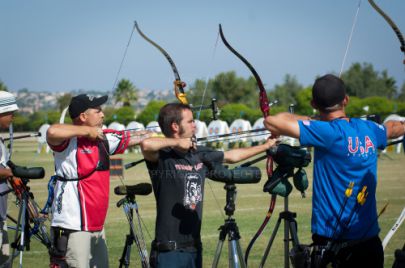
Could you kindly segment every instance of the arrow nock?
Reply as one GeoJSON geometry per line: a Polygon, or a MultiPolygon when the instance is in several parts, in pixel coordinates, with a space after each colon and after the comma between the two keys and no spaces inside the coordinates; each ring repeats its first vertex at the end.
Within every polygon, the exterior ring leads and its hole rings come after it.
{"type": "Polygon", "coordinates": [[[353,191],[354,183],[352,180],[349,184],[349,185],[345,192],[345,196],[348,198],[350,198],[350,195],[351,197],[353,191]]]}
{"type": "Polygon", "coordinates": [[[357,201],[360,205],[364,205],[364,204],[366,201],[367,195],[368,197],[368,192],[365,190],[367,190],[367,186],[363,186],[362,190],[358,193],[357,197],[357,201]]]}

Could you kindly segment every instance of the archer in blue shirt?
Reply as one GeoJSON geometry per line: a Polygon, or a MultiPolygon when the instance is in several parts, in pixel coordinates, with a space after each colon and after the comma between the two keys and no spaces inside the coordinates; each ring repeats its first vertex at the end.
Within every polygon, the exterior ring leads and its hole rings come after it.
{"type": "Polygon", "coordinates": [[[312,267],[325,267],[328,262],[332,262],[336,267],[383,267],[384,256],[381,241],[378,236],[379,230],[375,197],[377,182],[377,150],[386,148],[387,139],[403,136],[405,131],[404,123],[397,121],[389,121],[383,125],[370,121],[346,117],[345,108],[349,101],[344,83],[341,79],[333,75],[328,74],[317,79],[313,85],[311,106],[319,111],[320,120],[312,120],[307,116],[303,116],[286,113],[282,113],[267,117],[264,123],[274,136],[285,135],[298,138],[302,146],[314,146],[314,162],[312,212],[312,220],[311,227],[315,249],[320,249],[321,253],[313,252],[312,267]],[[321,254],[319,265],[314,266],[316,254],[321,254]],[[322,255],[325,250],[332,252],[327,260],[322,255]],[[347,196],[345,192],[350,189],[352,194],[347,196]],[[360,201],[357,196],[364,196],[360,201]]]}

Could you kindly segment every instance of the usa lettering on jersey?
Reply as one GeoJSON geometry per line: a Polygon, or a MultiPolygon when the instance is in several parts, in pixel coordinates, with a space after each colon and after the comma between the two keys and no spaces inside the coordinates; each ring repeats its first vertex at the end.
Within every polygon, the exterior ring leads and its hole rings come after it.
{"type": "Polygon", "coordinates": [[[354,155],[357,154],[358,154],[362,155],[370,153],[370,151],[375,152],[375,147],[372,141],[369,137],[370,136],[366,136],[364,137],[364,141],[363,143],[361,142],[359,137],[355,137],[354,139],[355,141],[353,144],[353,138],[351,137],[348,138],[348,149],[349,153],[354,155]]]}

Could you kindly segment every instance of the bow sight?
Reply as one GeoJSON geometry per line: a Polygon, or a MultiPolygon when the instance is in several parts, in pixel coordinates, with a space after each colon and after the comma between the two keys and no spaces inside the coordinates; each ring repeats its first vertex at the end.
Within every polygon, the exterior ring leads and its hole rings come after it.
{"type": "Polygon", "coordinates": [[[199,113],[203,110],[211,110],[212,114],[212,118],[213,120],[217,120],[220,112],[218,107],[217,104],[217,100],[214,98],[211,99],[211,104],[207,105],[203,105],[197,106],[190,105],[193,112],[197,112],[197,118],[199,118],[199,113]]]}

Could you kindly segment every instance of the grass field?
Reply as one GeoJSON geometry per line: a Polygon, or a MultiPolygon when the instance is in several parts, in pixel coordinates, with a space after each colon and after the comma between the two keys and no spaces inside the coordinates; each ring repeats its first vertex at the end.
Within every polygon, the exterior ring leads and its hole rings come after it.
{"type": "MultiPolygon", "coordinates": [[[[383,239],[394,223],[405,205],[405,178],[403,168],[405,164],[405,155],[390,153],[379,158],[379,183],[377,191],[378,210],[389,202],[386,212],[378,219],[382,230],[380,235],[383,239]]],[[[265,178],[258,184],[237,186],[238,193],[236,203],[236,210],[234,215],[242,237],[240,241],[243,251],[263,220],[269,204],[270,196],[261,191],[265,178]]],[[[211,266],[218,238],[218,227],[224,223],[223,210],[225,203],[225,192],[223,184],[211,181],[206,184],[203,218],[202,235],[204,250],[204,267],[211,266]]],[[[36,154],[37,145],[34,140],[30,141],[16,140],[14,144],[14,153],[12,159],[17,165],[42,166],[46,171],[46,179],[29,181],[29,185],[38,203],[42,207],[47,197],[47,186],[48,179],[53,173],[53,160],[51,154],[36,154]]],[[[107,240],[109,249],[110,267],[118,267],[121,255],[125,242],[125,237],[128,232],[128,224],[122,209],[115,206],[120,197],[113,194],[114,187],[121,184],[120,179],[112,179],[110,205],[106,225],[107,240]]],[[[310,227],[312,186],[307,191],[307,196],[304,200],[298,191],[294,190],[289,197],[290,210],[297,212],[298,234],[300,241],[306,244],[310,243],[310,227]]],[[[283,211],[283,201],[279,196],[273,216],[263,234],[256,243],[250,254],[249,261],[249,267],[258,267],[262,255],[275,224],[279,212],[283,211]]],[[[155,203],[152,195],[137,197],[140,213],[144,222],[145,237],[149,246],[153,237],[155,213],[155,203]]],[[[23,253],[23,267],[48,267],[49,259],[46,248],[33,239],[31,245],[31,250],[23,253]]],[[[266,263],[266,267],[283,267],[283,227],[281,226],[266,263]]],[[[392,267],[394,249],[401,248],[405,241],[405,225],[403,225],[392,238],[385,251],[385,267],[392,267]]],[[[142,164],[124,172],[124,183],[130,185],[149,181],[145,165],[142,164]]],[[[10,193],[9,198],[9,214],[17,218],[18,208],[14,205],[15,197],[10,193]]],[[[223,250],[219,267],[227,267],[227,246],[225,243],[223,250]]],[[[136,249],[132,248],[131,267],[140,267],[136,249]]],[[[122,156],[125,163],[140,159],[140,155],[132,153],[122,156]]],[[[312,179],[312,164],[306,169],[311,185],[312,179]]],[[[257,165],[264,169],[264,161],[257,165]]],[[[14,236],[12,230],[9,234],[11,240],[14,236]]],[[[18,260],[13,263],[17,264],[18,260]]]]}

